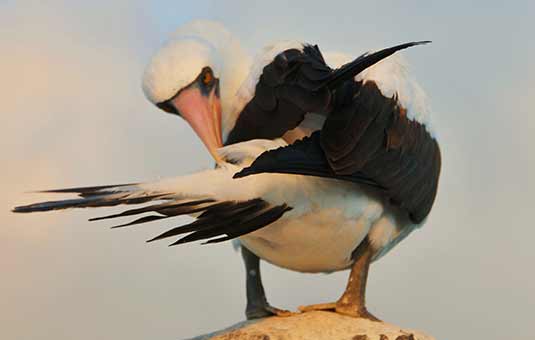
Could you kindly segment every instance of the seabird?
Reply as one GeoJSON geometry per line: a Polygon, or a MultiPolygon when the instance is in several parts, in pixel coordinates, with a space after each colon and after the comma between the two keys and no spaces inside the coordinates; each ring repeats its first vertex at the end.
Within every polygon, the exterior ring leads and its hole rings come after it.
{"type": "Polygon", "coordinates": [[[124,227],[181,215],[195,216],[194,222],[173,228],[153,238],[148,242],[181,235],[172,245],[204,240],[205,244],[239,239],[247,275],[247,319],[292,313],[268,305],[260,275],[259,259],[293,271],[316,273],[351,269],[346,290],[336,302],[300,307],[301,311],[328,309],[347,315],[376,319],[365,307],[365,290],[369,266],[425,222],[436,196],[441,164],[440,151],[436,137],[431,128],[423,91],[407,74],[395,52],[428,42],[412,42],[364,54],[342,65],[339,60],[348,58],[338,53],[322,53],[318,46],[294,41],[279,42],[266,47],[251,61],[238,42],[222,25],[207,21],[194,21],[180,28],[152,58],[143,75],[143,89],[147,98],[164,111],[181,116],[190,124],[217,163],[215,168],[185,176],[144,183],[48,190],[55,193],[77,193],[79,198],[38,203],[14,208],[19,213],[72,208],[111,206],[122,204],[151,204],[90,220],[100,220],[151,213],[114,227],[124,227]]]}

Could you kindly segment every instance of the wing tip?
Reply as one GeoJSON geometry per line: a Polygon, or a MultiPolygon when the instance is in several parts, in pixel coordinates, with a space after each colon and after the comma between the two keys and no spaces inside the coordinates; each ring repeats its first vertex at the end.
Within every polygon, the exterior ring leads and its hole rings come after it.
{"type": "Polygon", "coordinates": [[[25,206],[19,206],[12,208],[10,211],[13,213],[19,213],[30,212],[28,211],[27,211],[25,206]]]}
{"type": "Polygon", "coordinates": [[[186,237],[183,237],[172,243],[167,246],[170,247],[186,243],[188,242],[184,239],[188,236],[184,236],[186,237]]]}
{"type": "Polygon", "coordinates": [[[53,210],[43,206],[43,204],[36,203],[38,204],[34,204],[19,206],[17,206],[11,209],[12,214],[13,213],[24,213],[41,212],[45,212],[51,210],[53,210]]]}
{"type": "Polygon", "coordinates": [[[73,187],[57,189],[51,189],[32,191],[29,193],[77,193],[81,194],[99,191],[112,188],[116,188],[135,185],[137,185],[140,183],[120,183],[122,184],[106,185],[93,186],[77,187],[73,187]]]}
{"type": "Polygon", "coordinates": [[[432,43],[432,40],[421,40],[423,41],[418,41],[412,43],[415,45],[423,45],[432,43]]]}
{"type": "Polygon", "coordinates": [[[237,179],[245,177],[249,175],[251,173],[247,173],[250,171],[245,171],[248,169],[246,168],[243,169],[233,175],[232,179],[237,179]]]}
{"type": "Polygon", "coordinates": [[[270,173],[269,169],[258,167],[260,168],[256,168],[252,166],[250,166],[242,169],[238,172],[234,174],[232,178],[234,179],[238,179],[257,174],[262,173],[270,173]]]}

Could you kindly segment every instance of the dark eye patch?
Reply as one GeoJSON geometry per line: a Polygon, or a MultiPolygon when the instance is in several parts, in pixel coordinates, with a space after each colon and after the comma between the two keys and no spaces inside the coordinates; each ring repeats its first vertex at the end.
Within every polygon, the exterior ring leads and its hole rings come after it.
{"type": "Polygon", "coordinates": [[[208,86],[212,84],[214,80],[213,72],[212,74],[211,70],[207,70],[202,73],[202,81],[204,85],[208,86]]]}
{"type": "Polygon", "coordinates": [[[206,95],[212,90],[214,86],[217,82],[217,80],[214,75],[212,69],[209,67],[204,67],[198,77],[196,82],[200,88],[202,93],[206,95]]]}
{"type": "Polygon", "coordinates": [[[179,115],[181,115],[171,103],[170,101],[165,101],[156,104],[157,107],[168,113],[179,115]]]}

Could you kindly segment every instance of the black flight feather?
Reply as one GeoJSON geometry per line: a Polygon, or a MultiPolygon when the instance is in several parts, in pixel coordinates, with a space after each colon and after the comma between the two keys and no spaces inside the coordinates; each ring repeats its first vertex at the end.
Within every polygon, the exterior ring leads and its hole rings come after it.
{"type": "Polygon", "coordinates": [[[314,90],[317,91],[325,87],[333,89],[339,84],[351,79],[369,67],[400,50],[419,45],[431,43],[431,41],[420,41],[416,42],[411,42],[398,45],[375,52],[362,55],[357,58],[353,61],[344,65],[341,67],[333,71],[329,78],[323,83],[317,86],[314,90]]]}
{"type": "Polygon", "coordinates": [[[350,175],[341,175],[337,174],[331,169],[320,144],[321,132],[317,131],[310,136],[298,141],[291,145],[268,151],[263,153],[249,166],[234,174],[233,178],[240,178],[259,173],[279,173],[294,174],[323,177],[345,180],[374,187],[374,188],[383,189],[383,187],[373,180],[358,172],[350,175]]]}

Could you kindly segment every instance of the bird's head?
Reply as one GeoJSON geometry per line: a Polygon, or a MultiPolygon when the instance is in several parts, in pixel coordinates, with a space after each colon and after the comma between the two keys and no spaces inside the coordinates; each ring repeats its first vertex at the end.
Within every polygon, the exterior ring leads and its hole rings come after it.
{"type": "Polygon", "coordinates": [[[226,46],[231,40],[230,34],[219,24],[203,20],[190,23],[180,28],[153,56],[146,68],[143,77],[143,89],[146,96],[151,102],[164,111],[178,115],[187,121],[202,141],[215,160],[220,161],[215,150],[222,146],[222,105],[220,95],[220,81],[222,73],[222,69],[230,64],[228,55],[225,51],[226,46]]]}

